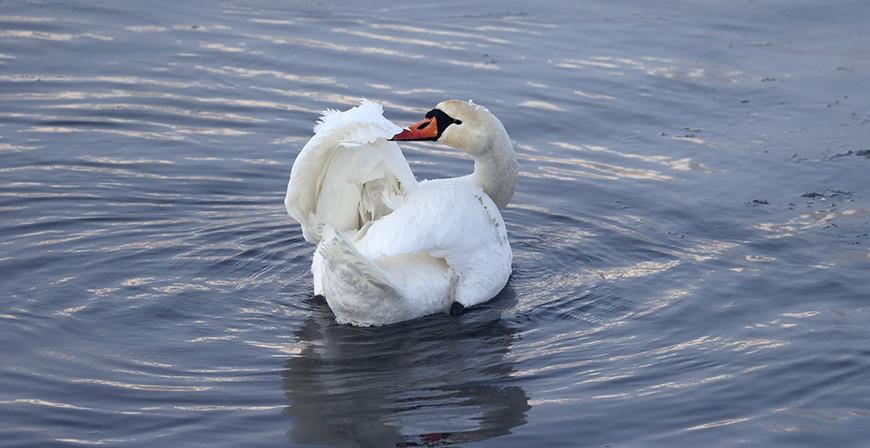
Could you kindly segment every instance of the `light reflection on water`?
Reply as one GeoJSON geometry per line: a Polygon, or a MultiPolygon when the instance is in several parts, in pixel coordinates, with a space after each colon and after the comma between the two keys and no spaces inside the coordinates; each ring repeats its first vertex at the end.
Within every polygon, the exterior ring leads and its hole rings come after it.
{"type": "MultiPolygon", "coordinates": [[[[330,324],[320,319],[306,319],[296,333],[297,344],[303,347],[299,356],[289,358],[282,374],[287,397],[292,404],[284,412],[294,420],[287,437],[294,443],[340,444],[347,440],[370,446],[467,443],[509,434],[513,428],[526,423],[525,415],[529,408],[527,393],[517,385],[499,383],[512,374],[513,364],[505,358],[516,339],[515,330],[506,325],[495,314],[488,318],[459,321],[436,317],[431,324],[450,337],[433,342],[429,332],[411,331],[403,325],[373,332],[330,324]],[[441,410],[445,406],[452,410],[447,420],[441,410]]],[[[502,297],[502,301],[514,301],[513,297],[502,297]]],[[[502,296],[512,296],[509,289],[502,296]]]]}

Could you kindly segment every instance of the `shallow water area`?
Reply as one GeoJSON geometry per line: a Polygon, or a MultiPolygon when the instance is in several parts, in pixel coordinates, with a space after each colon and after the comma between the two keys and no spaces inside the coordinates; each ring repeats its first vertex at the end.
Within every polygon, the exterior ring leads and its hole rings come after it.
{"type": "MultiPolygon", "coordinates": [[[[870,3],[772,0],[759,2],[488,2],[335,3],[331,2],[0,2],[0,353],[0,445],[7,446],[628,446],[863,446],[870,435],[870,285],[870,90],[870,36],[864,31],[870,3]],[[444,98],[472,98],[500,117],[515,143],[522,171],[518,191],[504,215],[514,253],[514,275],[499,297],[458,317],[437,315],[383,328],[338,326],[326,304],[311,297],[311,248],[281,204],[292,160],[310,136],[321,109],[352,107],[363,97],[382,103],[388,118],[401,125],[413,122],[444,98]]],[[[450,149],[430,142],[401,145],[418,179],[458,176],[470,171],[472,162],[450,149]]]]}

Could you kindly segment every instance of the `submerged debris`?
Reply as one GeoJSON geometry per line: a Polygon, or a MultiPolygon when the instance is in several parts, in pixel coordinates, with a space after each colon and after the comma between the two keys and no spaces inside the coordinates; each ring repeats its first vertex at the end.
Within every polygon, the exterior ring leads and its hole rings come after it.
{"type": "Polygon", "coordinates": [[[849,150],[844,153],[840,153],[832,155],[826,158],[829,160],[832,160],[840,158],[853,156],[870,158],[870,149],[863,150],[855,150],[857,151],[849,150]]]}
{"type": "Polygon", "coordinates": [[[814,192],[810,192],[802,194],[801,197],[812,199],[819,199],[823,200],[828,199],[840,199],[851,198],[852,192],[845,191],[839,190],[826,190],[822,193],[814,192]]]}

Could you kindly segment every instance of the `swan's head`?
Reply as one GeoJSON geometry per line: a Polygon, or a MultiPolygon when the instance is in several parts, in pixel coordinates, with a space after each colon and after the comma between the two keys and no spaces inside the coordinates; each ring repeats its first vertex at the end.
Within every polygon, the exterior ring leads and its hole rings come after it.
{"type": "Polygon", "coordinates": [[[394,136],[391,140],[400,141],[436,141],[461,150],[472,155],[477,155],[491,146],[487,142],[492,138],[494,129],[504,132],[501,124],[488,110],[469,101],[451,99],[443,101],[433,109],[427,112],[424,119],[410,126],[394,136]]]}

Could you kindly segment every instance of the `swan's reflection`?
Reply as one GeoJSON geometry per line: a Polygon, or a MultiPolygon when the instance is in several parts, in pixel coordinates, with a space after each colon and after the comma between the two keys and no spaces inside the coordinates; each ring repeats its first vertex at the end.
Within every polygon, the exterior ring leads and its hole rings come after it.
{"type": "Polygon", "coordinates": [[[318,305],[315,313],[305,321],[296,334],[302,353],[289,359],[283,375],[286,394],[291,403],[284,412],[293,418],[288,436],[294,443],[339,446],[443,446],[455,443],[475,441],[510,433],[511,429],[525,423],[525,415],[530,407],[525,391],[511,382],[509,376],[514,367],[505,357],[516,339],[515,330],[500,318],[500,309],[515,304],[515,295],[509,286],[490,305],[457,318],[444,315],[430,317],[384,328],[358,328],[337,325],[325,305],[318,305]]]}

